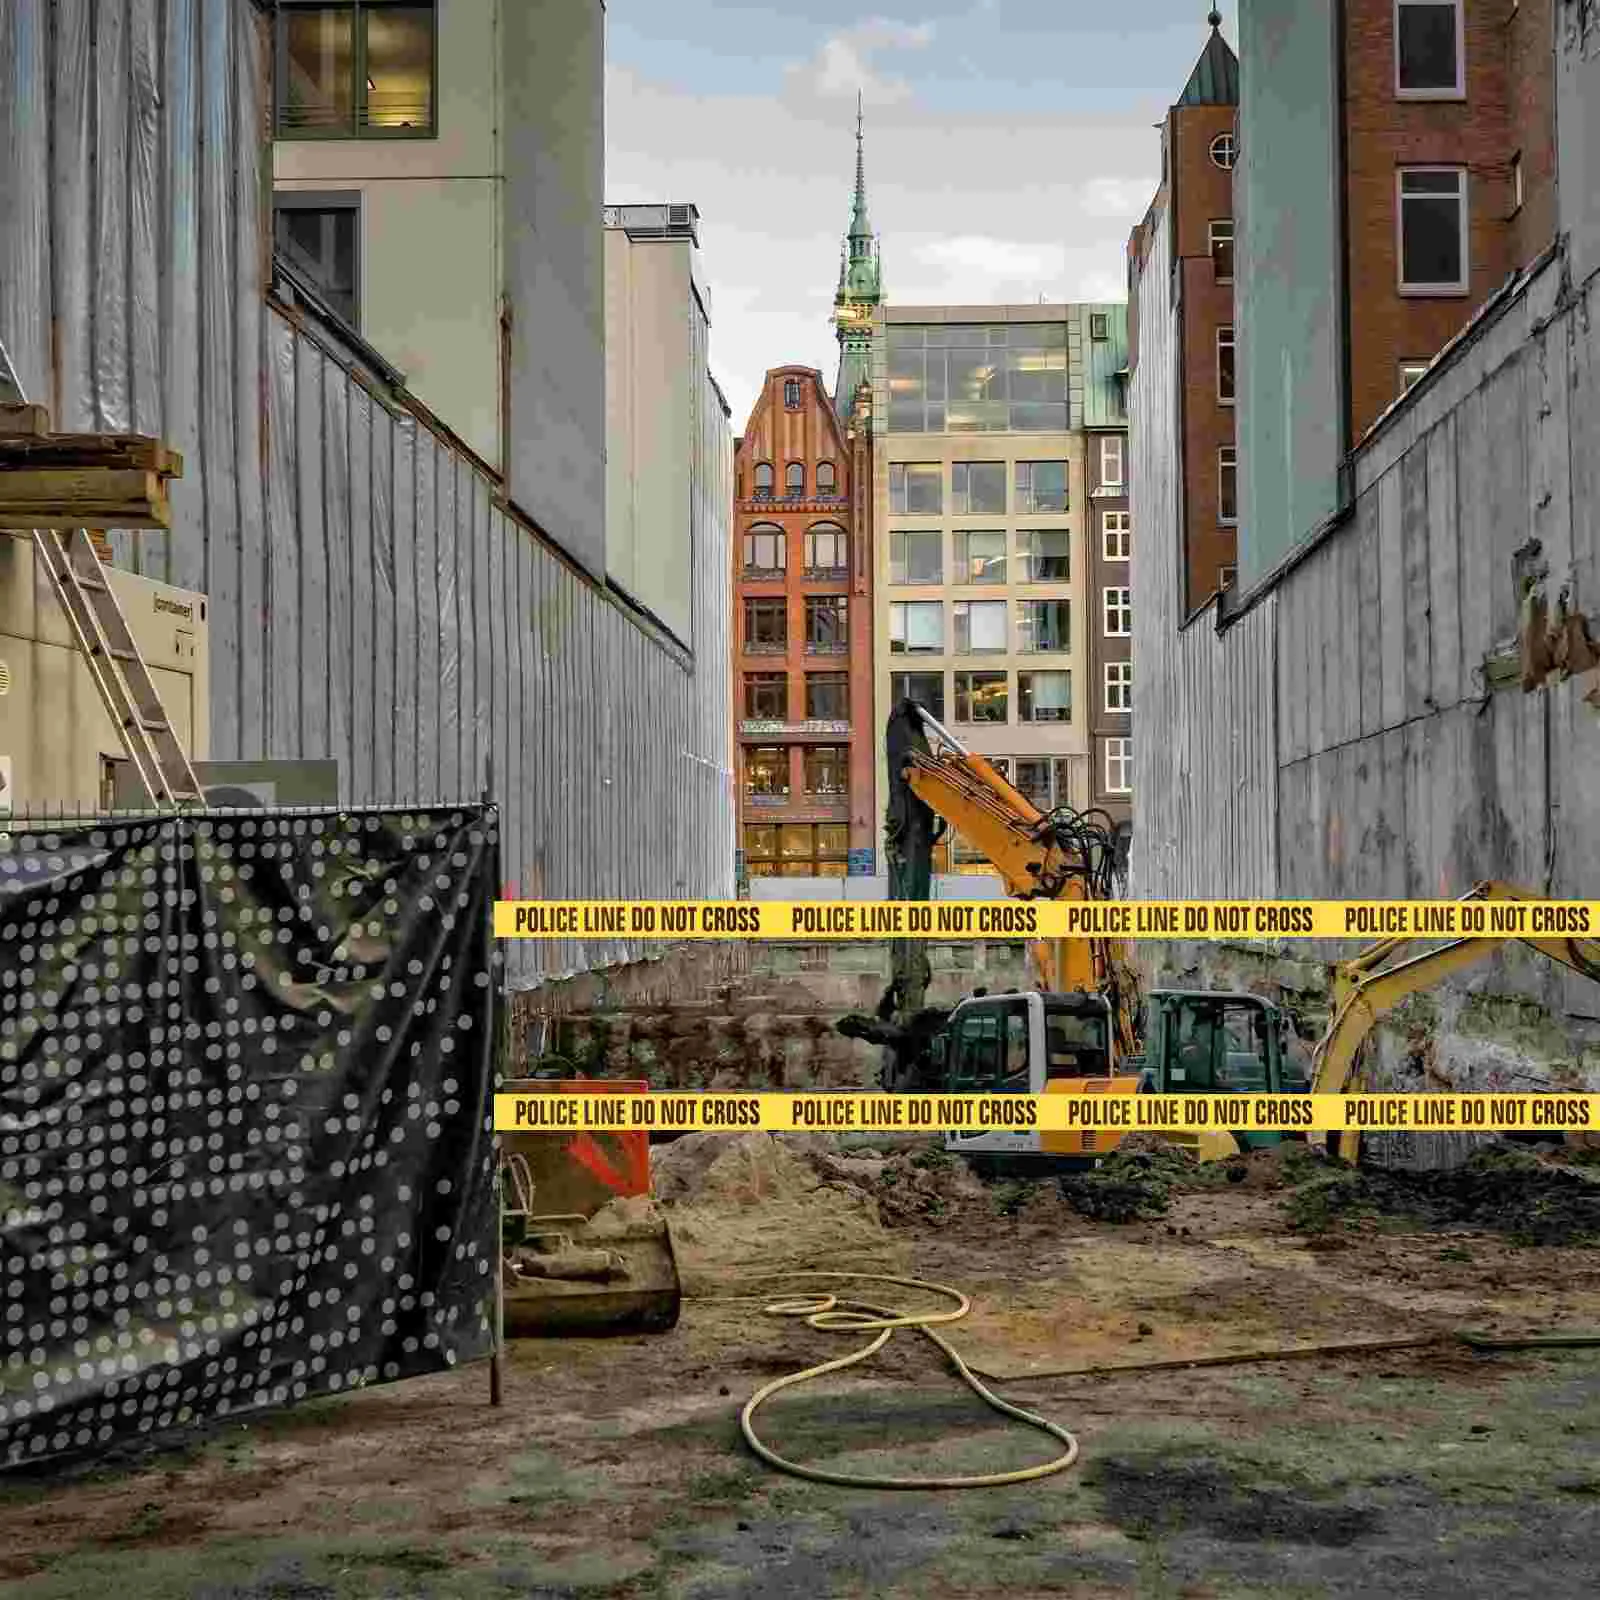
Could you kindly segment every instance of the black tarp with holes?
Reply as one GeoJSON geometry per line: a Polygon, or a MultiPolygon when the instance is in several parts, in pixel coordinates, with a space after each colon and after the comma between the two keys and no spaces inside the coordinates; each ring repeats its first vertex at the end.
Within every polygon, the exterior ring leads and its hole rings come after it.
{"type": "Polygon", "coordinates": [[[239,813],[105,821],[0,835],[0,1466],[88,1454],[195,1422],[442,1369],[489,1353],[493,1241],[491,1100],[499,1034],[498,978],[490,920],[499,871],[494,808],[464,806],[407,812],[239,813]]]}

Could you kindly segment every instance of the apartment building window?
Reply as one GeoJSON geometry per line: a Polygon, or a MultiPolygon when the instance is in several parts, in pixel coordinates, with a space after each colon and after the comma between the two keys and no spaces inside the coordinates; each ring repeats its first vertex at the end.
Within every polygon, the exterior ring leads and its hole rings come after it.
{"type": "Polygon", "coordinates": [[[1064,461],[1017,462],[1015,470],[1016,510],[1018,514],[1066,513],[1069,508],[1068,481],[1068,463],[1064,461]]]}
{"type": "Polygon", "coordinates": [[[832,461],[824,461],[819,463],[816,470],[817,492],[819,496],[832,497],[837,494],[836,468],[832,461]]]}
{"type": "Polygon", "coordinates": [[[359,329],[359,254],[360,222],[359,195],[344,195],[279,193],[274,198],[274,242],[277,252],[352,329],[359,329]]]}
{"type": "Polygon", "coordinates": [[[930,531],[895,531],[890,534],[890,582],[894,584],[921,585],[937,585],[943,582],[943,533],[930,531]]]}
{"type": "Polygon", "coordinates": [[[805,649],[808,654],[845,654],[848,649],[848,597],[841,596],[806,596],[805,601],[805,649]]]}
{"type": "Polygon", "coordinates": [[[784,654],[787,649],[787,608],[785,600],[780,598],[746,598],[744,604],[744,649],[749,654],[784,654]]]}
{"type": "Polygon", "coordinates": [[[1236,581],[1237,570],[1235,565],[1224,565],[1219,568],[1218,588],[1221,593],[1233,587],[1236,581]]]}
{"type": "Polygon", "coordinates": [[[1232,132],[1224,132],[1217,135],[1211,142],[1209,148],[1210,159],[1215,166],[1223,170],[1232,170],[1237,161],[1237,144],[1232,132]]]}
{"type": "Polygon", "coordinates": [[[808,673],[805,680],[806,716],[810,720],[833,721],[847,721],[849,714],[849,682],[848,673],[808,673]]]}
{"type": "Polygon", "coordinates": [[[755,498],[769,498],[773,495],[774,485],[774,469],[770,463],[758,463],[754,470],[754,486],[755,498]]]}
{"type": "Polygon", "coordinates": [[[955,676],[955,720],[960,723],[1005,723],[1008,719],[1008,674],[1004,672],[957,672],[955,676]]]}
{"type": "Polygon", "coordinates": [[[1019,720],[1023,722],[1071,722],[1071,673],[1065,670],[1025,672],[1018,673],[1018,704],[1019,720]]]}
{"type": "Polygon", "coordinates": [[[1404,394],[1422,378],[1427,371],[1430,363],[1419,361],[1414,362],[1401,362],[1399,369],[1399,393],[1404,394]]]}
{"type": "Polygon", "coordinates": [[[304,0],[281,0],[276,13],[275,131],[278,138],[431,137],[435,134],[436,30],[435,4],[398,4],[383,0],[347,0],[341,4],[308,3],[304,0]]]}
{"type": "Polygon", "coordinates": [[[786,409],[797,410],[801,408],[801,383],[795,379],[785,379],[784,384],[784,404],[786,409]]]}
{"type": "Polygon", "coordinates": [[[1104,710],[1109,713],[1132,712],[1132,662],[1107,662],[1104,669],[1104,710]]]}
{"type": "Polygon", "coordinates": [[[953,604],[954,620],[954,649],[956,654],[1004,653],[1007,648],[1007,605],[1005,601],[988,601],[978,602],[958,601],[953,604]]]}
{"type": "Polygon", "coordinates": [[[787,675],[783,673],[746,674],[744,682],[744,714],[747,719],[760,721],[785,720],[787,715],[787,675]]]}
{"type": "Polygon", "coordinates": [[[1398,224],[1401,292],[1416,294],[1456,294],[1467,290],[1467,252],[1468,224],[1465,168],[1402,168],[1398,173],[1398,224]]]}
{"type": "Polygon", "coordinates": [[[1024,531],[1020,536],[1023,555],[1023,583],[1070,582],[1070,532],[1064,529],[1037,529],[1024,531]]]}
{"type": "Polygon", "coordinates": [[[772,798],[784,798],[789,794],[789,751],[787,746],[757,746],[747,750],[745,756],[745,786],[747,794],[772,798]]]}
{"type": "Polygon", "coordinates": [[[1100,481],[1102,489],[1115,490],[1124,487],[1124,443],[1122,435],[1107,435],[1100,437],[1100,481]]]}
{"type": "Polygon", "coordinates": [[[1523,161],[1519,152],[1512,156],[1511,169],[1512,203],[1511,212],[1513,216],[1522,209],[1525,199],[1523,161]]]}
{"type": "Polygon", "coordinates": [[[1007,536],[1003,530],[963,530],[954,534],[955,561],[953,581],[957,584],[989,584],[1005,582],[1007,561],[1007,536]]]}
{"type": "Polygon", "coordinates": [[[920,515],[937,515],[942,513],[942,466],[938,463],[893,463],[889,467],[890,511],[897,514],[920,515]]]}
{"type": "Polygon", "coordinates": [[[943,603],[936,602],[892,602],[890,606],[890,653],[943,653],[945,645],[943,603]]]}
{"type": "Polygon", "coordinates": [[[1109,338],[1109,319],[1106,313],[1090,313],[1090,337],[1092,342],[1106,342],[1109,338]]]}
{"type": "Polygon", "coordinates": [[[1232,283],[1234,276],[1234,224],[1232,219],[1212,219],[1208,225],[1208,248],[1213,262],[1215,282],[1219,284],[1232,283]]]}
{"type": "Polygon", "coordinates": [[[1019,652],[1024,653],[1064,653],[1070,651],[1070,601],[1063,599],[1019,602],[1019,652]]]}
{"type": "Polygon", "coordinates": [[[1395,0],[1394,14],[1396,91],[1399,98],[1464,98],[1464,35],[1461,0],[1395,0]]]}
{"type": "Polygon", "coordinates": [[[1048,812],[1052,809],[1051,796],[1052,765],[1048,758],[1026,758],[1020,757],[1016,760],[1013,786],[1039,811],[1048,812]]]}
{"type": "Polygon", "coordinates": [[[952,471],[952,512],[958,515],[981,514],[1005,514],[1005,483],[1006,471],[1004,462],[961,462],[954,465],[952,471]]]}
{"type": "Polygon", "coordinates": [[[805,467],[799,463],[789,463],[786,469],[786,498],[802,498],[805,491],[805,467]]]}
{"type": "Polygon", "coordinates": [[[1109,637],[1127,637],[1131,635],[1131,589],[1127,587],[1108,587],[1103,590],[1104,633],[1109,637]]]}
{"type": "Polygon", "coordinates": [[[844,576],[849,571],[848,539],[843,529],[834,524],[817,524],[807,531],[804,538],[804,569],[807,577],[821,577],[844,576]]]}
{"type": "Polygon", "coordinates": [[[1237,522],[1237,479],[1236,446],[1225,446],[1218,449],[1218,520],[1229,525],[1237,522]]]}
{"type": "Polygon", "coordinates": [[[1130,513],[1125,511],[1110,511],[1103,514],[1102,536],[1103,542],[1102,549],[1103,559],[1107,561],[1127,561],[1131,559],[1131,530],[1130,513]]]}
{"type": "Polygon", "coordinates": [[[1108,738],[1105,743],[1105,788],[1108,793],[1119,794],[1130,793],[1132,789],[1132,738],[1108,738]]]}
{"type": "Polygon", "coordinates": [[[806,749],[804,756],[805,791],[808,796],[820,798],[842,798],[848,794],[848,751],[846,747],[830,746],[813,746],[806,749]]]}
{"type": "Polygon", "coordinates": [[[1232,406],[1235,396],[1235,353],[1234,330],[1230,325],[1218,328],[1216,335],[1217,393],[1219,403],[1232,406]]]}
{"type": "Polygon", "coordinates": [[[944,674],[940,672],[928,673],[891,673],[891,701],[895,707],[908,699],[928,710],[934,717],[942,721],[945,715],[944,674]]]}
{"type": "Polygon", "coordinates": [[[782,575],[786,569],[785,536],[783,530],[773,523],[753,524],[746,532],[743,539],[744,572],[746,576],[761,574],[782,575]]]}

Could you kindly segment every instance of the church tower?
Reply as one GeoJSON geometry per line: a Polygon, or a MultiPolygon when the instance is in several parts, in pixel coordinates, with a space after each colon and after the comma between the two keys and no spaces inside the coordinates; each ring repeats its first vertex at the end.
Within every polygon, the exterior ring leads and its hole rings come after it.
{"type": "Polygon", "coordinates": [[[843,244],[833,320],[840,349],[839,369],[833,397],[836,408],[842,416],[848,416],[859,384],[870,379],[871,334],[873,311],[882,301],[881,265],[878,245],[868,223],[864,164],[861,103],[858,94],[857,143],[854,200],[850,226],[843,244]]]}

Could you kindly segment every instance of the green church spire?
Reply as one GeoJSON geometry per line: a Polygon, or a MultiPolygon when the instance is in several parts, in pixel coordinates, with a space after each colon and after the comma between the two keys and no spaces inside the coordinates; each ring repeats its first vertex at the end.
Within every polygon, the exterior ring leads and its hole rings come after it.
{"type": "Polygon", "coordinates": [[[854,198],[849,229],[843,244],[833,320],[840,346],[840,367],[833,400],[841,413],[847,415],[859,384],[870,376],[871,326],[873,309],[882,301],[881,266],[878,244],[869,225],[866,192],[862,103],[858,93],[854,198]]]}

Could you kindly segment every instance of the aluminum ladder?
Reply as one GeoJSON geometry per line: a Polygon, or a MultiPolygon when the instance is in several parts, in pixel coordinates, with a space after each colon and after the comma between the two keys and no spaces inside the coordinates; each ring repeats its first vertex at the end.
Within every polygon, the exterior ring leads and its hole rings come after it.
{"type": "MultiPolygon", "coordinates": [[[[120,731],[125,748],[157,810],[198,804],[204,796],[185,749],[170,721],[157,686],[102,566],[98,551],[86,530],[35,529],[31,531],[35,550],[48,573],[57,599],[66,613],[106,711],[120,731]]],[[[0,342],[0,403],[20,406],[27,403],[5,347],[0,342]]]]}

